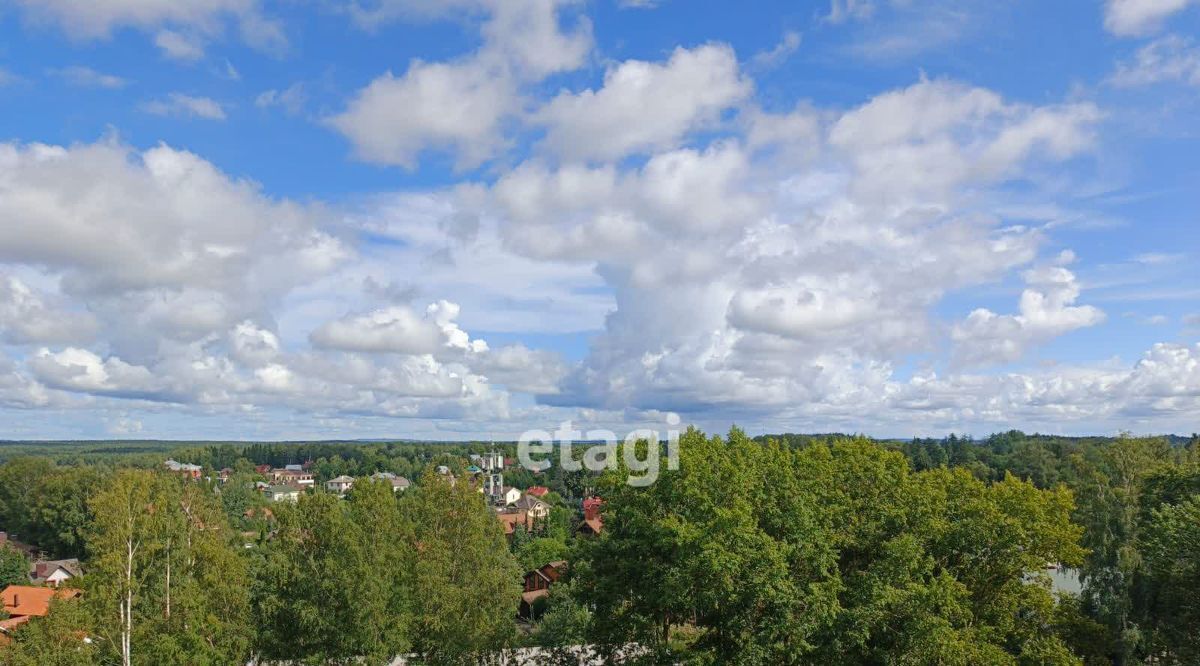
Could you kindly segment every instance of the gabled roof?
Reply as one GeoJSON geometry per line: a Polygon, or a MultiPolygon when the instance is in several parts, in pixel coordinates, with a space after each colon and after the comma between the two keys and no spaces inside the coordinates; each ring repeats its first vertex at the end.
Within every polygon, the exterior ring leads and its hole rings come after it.
{"type": "Polygon", "coordinates": [[[331,479],[326,483],[351,483],[355,481],[354,477],[346,475],[341,475],[331,479]]]}
{"type": "Polygon", "coordinates": [[[514,531],[516,525],[522,525],[528,528],[530,527],[528,515],[526,511],[506,511],[504,512],[497,512],[497,517],[503,525],[506,535],[511,535],[514,531]]]}
{"type": "Polygon", "coordinates": [[[546,503],[535,497],[525,494],[514,503],[514,506],[523,509],[531,509],[535,508],[548,507],[546,503]]]}
{"type": "Polygon", "coordinates": [[[550,492],[548,488],[544,486],[534,486],[529,488],[525,491],[527,495],[532,495],[536,497],[542,497],[550,492]]]}
{"type": "Polygon", "coordinates": [[[32,564],[32,577],[35,582],[43,581],[57,570],[61,569],[65,571],[72,577],[76,577],[80,576],[82,572],[79,560],[72,558],[71,559],[39,561],[32,564]]]}

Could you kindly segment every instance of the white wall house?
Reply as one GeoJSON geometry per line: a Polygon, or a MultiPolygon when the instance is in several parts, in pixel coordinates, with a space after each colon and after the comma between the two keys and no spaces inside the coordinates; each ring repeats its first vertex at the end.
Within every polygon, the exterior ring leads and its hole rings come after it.
{"type": "Polygon", "coordinates": [[[340,495],[345,495],[352,487],[355,481],[354,478],[346,475],[342,475],[329,480],[324,484],[327,491],[340,495]]]}

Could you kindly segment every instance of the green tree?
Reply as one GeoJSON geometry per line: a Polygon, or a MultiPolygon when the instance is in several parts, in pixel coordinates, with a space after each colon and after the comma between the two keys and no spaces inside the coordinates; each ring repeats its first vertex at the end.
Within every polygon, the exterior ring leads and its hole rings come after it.
{"type": "Polygon", "coordinates": [[[379,664],[408,649],[409,602],[407,582],[412,556],[390,485],[359,480],[348,502],[326,492],[303,496],[297,506],[279,506],[277,512],[278,530],[274,539],[264,547],[263,558],[254,575],[254,606],[260,622],[259,650],[264,658],[315,664],[350,664],[362,659],[379,664]]]}
{"type": "Polygon", "coordinates": [[[0,547],[0,589],[12,585],[25,585],[29,584],[30,563],[28,559],[23,553],[7,547],[0,547]]]}
{"type": "Polygon", "coordinates": [[[51,601],[49,613],[44,617],[33,618],[15,632],[9,645],[0,647],[0,666],[91,666],[100,664],[99,652],[96,645],[83,639],[91,634],[92,620],[83,601],[62,599],[51,601]]]}
{"type": "Polygon", "coordinates": [[[87,546],[91,554],[85,599],[93,611],[101,650],[112,654],[124,666],[136,664],[228,664],[247,659],[250,633],[245,562],[230,544],[232,536],[216,500],[203,485],[144,470],[123,470],[89,503],[94,519],[87,546]]]}
{"type": "Polygon", "coordinates": [[[516,639],[514,619],[519,601],[521,573],[507,546],[501,525],[480,494],[465,483],[451,484],[443,477],[428,472],[418,486],[407,491],[401,501],[402,512],[415,558],[411,573],[411,593],[413,601],[413,648],[428,662],[442,664],[471,663],[512,645],[516,639]]]}
{"type": "Polygon", "coordinates": [[[1151,632],[1149,653],[1172,655],[1178,663],[1200,663],[1200,536],[1200,493],[1176,504],[1167,504],[1153,511],[1152,518],[1141,537],[1141,546],[1145,556],[1147,595],[1152,601],[1145,620],[1151,632]]]}

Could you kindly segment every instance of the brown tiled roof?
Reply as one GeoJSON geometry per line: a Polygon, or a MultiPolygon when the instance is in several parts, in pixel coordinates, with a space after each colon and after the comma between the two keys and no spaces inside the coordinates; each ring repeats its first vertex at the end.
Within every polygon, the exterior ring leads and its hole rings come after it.
{"type": "Polygon", "coordinates": [[[526,494],[531,495],[537,497],[542,497],[550,492],[548,488],[544,486],[534,486],[526,489],[526,494]]]}
{"type": "Polygon", "coordinates": [[[75,598],[81,593],[77,590],[11,585],[0,592],[3,602],[3,608],[12,616],[45,616],[48,612],[50,602],[56,595],[60,598],[75,598]]]}
{"type": "Polygon", "coordinates": [[[497,512],[497,517],[503,524],[506,535],[513,534],[516,524],[523,524],[527,529],[531,526],[527,512],[523,511],[518,511],[514,512],[497,512]]]}

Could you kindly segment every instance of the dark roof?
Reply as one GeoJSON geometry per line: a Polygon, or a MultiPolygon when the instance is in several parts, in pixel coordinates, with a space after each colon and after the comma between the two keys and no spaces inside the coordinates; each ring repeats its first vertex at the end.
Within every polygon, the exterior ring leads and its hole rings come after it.
{"type": "Polygon", "coordinates": [[[42,582],[59,568],[65,570],[70,576],[75,577],[80,576],[82,572],[79,560],[71,558],[60,560],[47,560],[35,562],[32,566],[31,571],[31,577],[34,582],[42,582]]]}

